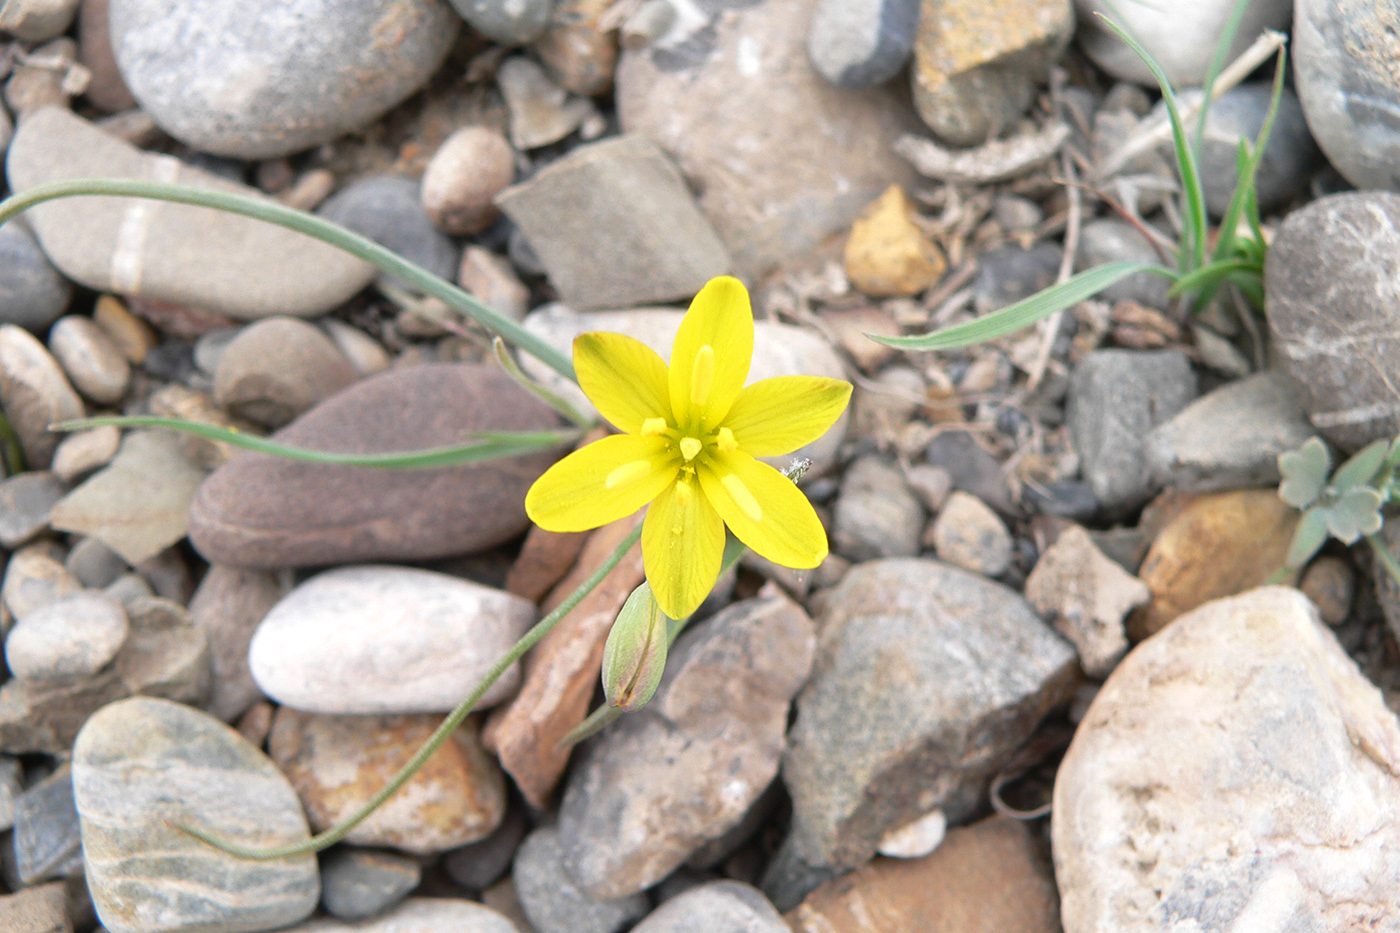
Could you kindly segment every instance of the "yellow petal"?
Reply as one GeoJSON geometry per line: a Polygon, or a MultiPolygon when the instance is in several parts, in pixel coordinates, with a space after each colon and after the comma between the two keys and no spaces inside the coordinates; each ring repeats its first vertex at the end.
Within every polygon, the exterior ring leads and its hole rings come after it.
{"type": "Polygon", "coordinates": [[[817,567],[828,554],[826,533],[811,504],[795,484],[773,468],[742,452],[714,453],[699,468],[700,483],[706,497],[738,539],[763,557],[787,567],[805,569],[817,567]]]}
{"type": "Polygon", "coordinates": [[[633,513],[652,500],[672,483],[679,469],[680,460],[665,437],[643,437],[631,435],[613,435],[587,445],[555,464],[534,483],[526,495],[525,506],[531,521],[547,530],[559,532],[580,531],[596,528],[633,513]]]}
{"type": "Polygon", "coordinates": [[[743,452],[760,457],[776,456],[789,453],[821,437],[835,422],[846,408],[852,392],[852,385],[844,380],[807,376],[782,376],[759,381],[742,390],[724,423],[743,452]]]}
{"type": "Polygon", "coordinates": [[[748,293],[742,283],[733,277],[724,276],[711,279],[696,296],[682,322],[673,346],[669,372],[669,395],[678,426],[692,434],[704,433],[714,429],[725,416],[739,394],[747,377],[752,357],[754,329],[748,293]]]}
{"type": "Polygon", "coordinates": [[[576,337],[573,347],[574,365],[581,388],[602,415],[620,430],[632,434],[641,434],[646,421],[657,418],[669,419],[671,414],[666,364],[657,353],[639,341],[623,335],[604,332],[589,332],[576,337]]]}
{"type": "Polygon", "coordinates": [[[641,541],[646,575],[659,606],[672,619],[682,619],[692,614],[713,588],[719,574],[725,537],[723,521],[692,478],[687,481],[684,475],[658,496],[649,508],[644,523],[641,541]]]}

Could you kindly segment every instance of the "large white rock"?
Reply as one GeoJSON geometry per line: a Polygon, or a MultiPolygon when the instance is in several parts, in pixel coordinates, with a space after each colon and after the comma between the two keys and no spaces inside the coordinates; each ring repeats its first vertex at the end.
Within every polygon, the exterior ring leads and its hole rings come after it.
{"type": "MultiPolygon", "coordinates": [[[[1237,0],[1177,0],[1168,4],[1098,0],[1075,0],[1080,22],[1079,39],[1085,51],[1100,67],[1115,77],[1152,87],[1157,84],[1147,66],[1117,35],[1101,26],[1094,14],[1101,13],[1117,20],[1156,58],[1176,88],[1202,85],[1220,38],[1237,0]]],[[[1266,29],[1287,30],[1293,10],[1293,0],[1250,0],[1225,60],[1228,64],[1241,53],[1266,29]]]]}
{"type": "Polygon", "coordinates": [[[415,897],[407,899],[391,910],[375,917],[351,923],[329,918],[320,918],[284,931],[284,933],[450,933],[517,933],[518,927],[505,916],[477,902],[448,898],[429,898],[415,897]]]}
{"type": "MultiPolygon", "coordinates": [[[[567,355],[571,355],[574,338],[588,331],[610,331],[633,337],[657,352],[665,361],[670,359],[672,345],[684,314],[680,311],[666,308],[648,308],[580,314],[560,304],[549,304],[524,317],[523,326],[552,344],[567,355]]],[[[845,370],[838,355],[814,333],[794,326],[769,322],[756,322],[754,350],[747,384],[776,376],[803,375],[846,378],[845,370]]],[[[810,457],[817,472],[830,468],[846,432],[849,410],[820,438],[789,455],[765,459],[776,466],[785,465],[795,457],[810,457]]],[[[597,413],[578,387],[523,351],[519,357],[526,372],[586,413],[597,413]]]]}
{"type": "Polygon", "coordinates": [[[1313,605],[1295,589],[1267,587],[1207,604],[1181,617],[1129,654],[1108,679],[1082,722],[1057,774],[1053,804],[1052,839],[1065,933],[1142,933],[1168,931],[1400,930],[1400,723],[1319,620],[1313,605]]]}
{"type": "MultiPolygon", "coordinates": [[[[357,565],[327,571],[301,584],[268,612],[252,639],[249,651],[250,672],[260,688],[277,702],[305,712],[340,714],[387,714],[443,712],[453,709],[536,619],[535,605],[508,593],[443,574],[418,569],[381,565],[357,565]]],[[[518,665],[513,665],[482,698],[477,708],[489,707],[513,691],[519,680],[518,665]]]]}

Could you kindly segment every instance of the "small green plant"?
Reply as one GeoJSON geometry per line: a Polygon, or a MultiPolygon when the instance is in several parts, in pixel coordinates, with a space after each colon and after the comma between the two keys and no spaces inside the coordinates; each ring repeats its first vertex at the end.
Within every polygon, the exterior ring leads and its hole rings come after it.
{"type": "Polygon", "coordinates": [[[1330,537],[1350,546],[1364,537],[1393,579],[1400,586],[1400,566],[1378,536],[1384,522],[1383,509],[1400,498],[1400,436],[1392,442],[1381,439],[1367,445],[1332,472],[1330,451],[1318,437],[1311,438],[1298,449],[1279,455],[1278,462],[1282,479],[1278,492],[1281,499],[1302,512],[1285,561],[1285,570],[1298,570],[1306,564],[1330,537]]]}
{"type": "Polygon", "coordinates": [[[1172,84],[1155,58],[1119,24],[1096,13],[1148,66],[1158,83],[1170,121],[1173,147],[1181,186],[1179,211],[1182,222],[1175,267],[1143,262],[1116,262],[1089,269],[1026,299],[978,319],[921,335],[902,337],[869,336],[873,340],[902,350],[929,351],[974,345],[1009,334],[1077,304],[1129,276],[1144,273],[1162,276],[1172,283],[1168,294],[1183,301],[1191,310],[1199,310],[1215,298],[1226,284],[1234,285],[1256,308],[1263,308],[1263,272],[1266,248],[1256,197],[1256,177],[1279,106],[1286,69],[1286,48],[1278,48],[1272,98],[1266,117],[1252,146],[1241,139],[1237,153],[1237,184],[1211,244],[1211,229],[1199,167],[1202,136],[1216,77],[1249,0],[1238,0],[1219,43],[1203,92],[1203,102],[1193,135],[1189,135],[1172,84]]]}

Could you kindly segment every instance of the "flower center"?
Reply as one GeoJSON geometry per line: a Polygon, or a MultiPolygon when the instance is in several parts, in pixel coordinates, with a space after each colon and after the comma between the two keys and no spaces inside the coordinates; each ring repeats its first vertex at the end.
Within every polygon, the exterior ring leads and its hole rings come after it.
{"type": "Polygon", "coordinates": [[[703,447],[702,443],[699,439],[687,436],[680,439],[678,446],[685,460],[688,462],[692,460],[699,454],[703,447]]]}

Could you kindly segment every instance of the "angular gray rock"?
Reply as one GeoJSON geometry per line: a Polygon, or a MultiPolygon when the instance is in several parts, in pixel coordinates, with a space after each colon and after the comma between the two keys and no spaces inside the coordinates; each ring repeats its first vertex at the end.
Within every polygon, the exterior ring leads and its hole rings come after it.
{"type": "Polygon", "coordinates": [[[0,546],[11,551],[19,549],[47,530],[52,507],[65,495],[66,489],[52,472],[31,470],[0,481],[0,546]]]}
{"type": "Polygon", "coordinates": [[[419,89],[442,63],[458,32],[459,21],[443,0],[393,0],[389,3],[317,0],[229,5],[212,0],[111,0],[109,14],[112,47],[122,75],[132,94],[164,130],[196,150],[248,159],[282,156],[308,149],[366,125],[419,89]]]}
{"type": "Polygon", "coordinates": [[[69,768],[66,764],[25,791],[16,799],[13,836],[14,870],[21,883],[27,886],[51,879],[80,876],[83,872],[83,858],[78,815],[75,809],[73,784],[69,768]]]}
{"type": "MultiPolygon", "coordinates": [[[[253,679],[268,696],[299,711],[336,714],[388,714],[451,711],[487,672],[536,619],[536,606],[517,596],[444,574],[407,567],[360,565],[326,571],[300,585],[266,613],[249,646],[249,666],[253,679]]],[[[478,707],[490,707],[509,694],[519,681],[518,666],[511,667],[483,697],[478,707]]]]}
{"type": "Polygon", "coordinates": [[[953,491],[930,527],[930,537],[938,557],[948,563],[987,577],[997,577],[1006,572],[1011,563],[1013,540],[1004,523],[990,507],[975,497],[961,491],[953,491]]]}
{"type": "MultiPolygon", "coordinates": [[[[56,199],[25,213],[46,255],[68,278],[95,290],[193,306],[239,319],[254,319],[272,315],[315,316],[346,301],[372,280],[373,267],[337,249],[284,228],[219,211],[146,199],[56,199]]],[[[143,152],[64,109],[47,108],[24,120],[8,150],[7,167],[11,187],[17,194],[47,182],[86,177],[150,178],[253,195],[258,192],[161,154],[143,152]]]]}
{"type": "MultiPolygon", "coordinates": [[[[508,541],[529,526],[523,500],[528,487],[562,452],[556,450],[476,464],[417,470],[389,470],[296,462],[263,454],[239,453],[203,483],[189,509],[190,540],[210,563],[259,568],[314,566],[370,560],[410,561],[468,553],[508,541]]],[[[554,413],[492,365],[436,364],[396,369],[365,378],[317,406],[273,437],[292,446],[356,453],[407,451],[466,442],[473,432],[555,429],[559,422],[554,413]]]]}
{"type": "Polygon", "coordinates": [[[666,676],[650,704],[615,723],[584,751],[569,780],[559,809],[558,838],[564,868],[587,895],[601,900],[623,897],[653,886],[686,861],[698,849],[734,828],[777,775],[791,699],[807,678],[817,637],[811,620],[802,609],[770,584],[761,597],[736,603],[676,641],[668,659],[666,676]]]}
{"type": "Polygon", "coordinates": [[[1106,513],[1118,517],[1143,504],[1156,489],[1147,468],[1145,438],[1150,430],[1174,417],[1197,395],[1197,379],[1185,354],[1174,350],[1144,351],[1111,349],[1095,351],[1081,360],[1072,375],[1066,410],[1066,422],[1081,460],[1081,473],[1106,513]]]}
{"type": "Polygon", "coordinates": [[[269,861],[246,860],[220,851],[180,831],[171,823],[188,821],[241,844],[260,848],[304,841],[310,836],[301,805],[290,785],[270,761],[230,727],[194,709],[162,699],[139,697],[106,706],[85,725],[73,750],[73,790],[82,832],[88,883],[100,921],[110,933],[172,933],[194,929],[249,931],[272,929],[297,922],[314,911],[320,891],[315,857],[309,854],[269,861]]]}
{"type": "Polygon", "coordinates": [[[1276,461],[1279,454],[1295,449],[1316,433],[1301,404],[1297,384],[1283,372],[1267,371],[1228,383],[1199,398],[1147,434],[1146,459],[1156,483],[1196,493],[1277,484],[1281,478],[1276,461]]]}
{"type": "Polygon", "coordinates": [[[187,511],[206,472],[187,460],[177,436],[168,431],[142,430],[127,434],[112,462],[67,495],[54,507],[49,521],[55,529],[89,535],[105,544],[133,566],[151,558],[182,539],[187,531],[187,511]]]}
{"type": "Polygon", "coordinates": [[[1394,74],[1396,22],[1393,8],[1360,0],[1298,0],[1294,5],[1295,22],[1291,50],[1298,93],[1311,132],[1333,165],[1358,189],[1400,189],[1400,124],[1400,87],[1394,74]]]}
{"type": "Polygon", "coordinates": [[[1291,588],[1270,587],[1211,602],[1180,618],[1129,654],[1097,694],[1058,770],[1053,800],[1052,839],[1065,933],[1107,930],[1136,933],[1169,929],[1300,930],[1393,929],[1400,923],[1400,723],[1320,620],[1306,597],[1291,588]]]}
{"type": "Polygon", "coordinates": [[[0,323],[14,324],[35,331],[41,331],[66,311],[72,295],[72,286],[52,265],[23,221],[16,218],[0,228],[0,323]]]}
{"type": "Polygon", "coordinates": [[[813,674],[797,700],[797,720],[790,733],[781,773],[794,802],[791,829],[760,885],[779,910],[790,909],[820,883],[870,860],[884,834],[940,807],[954,825],[975,814],[989,780],[1010,753],[1029,736],[1046,713],[1067,700],[1078,676],[1073,649],[1047,626],[1017,593],[999,584],[929,559],[880,560],[852,567],[840,584],[819,597],[816,614],[821,638],[813,674]]]}
{"type": "Polygon", "coordinates": [[[649,904],[646,893],[638,892],[612,900],[595,900],[579,888],[562,865],[563,853],[555,826],[542,826],[525,837],[516,854],[512,876],[521,907],[537,933],[613,933],[646,914],[649,904]]]}
{"type": "Polygon", "coordinates": [[[675,164],[657,145],[638,133],[577,148],[526,181],[502,191],[495,203],[524,231],[564,302],[576,310],[614,308],[684,299],[693,296],[710,278],[731,271],[730,255],[696,204],[675,164]]]}
{"type": "Polygon", "coordinates": [[[1400,195],[1372,190],[1323,197],[1288,215],[1275,236],[1265,263],[1265,306],[1272,346],[1282,370],[1293,377],[1310,420],[1327,438],[1345,450],[1355,450],[1376,439],[1400,434],[1400,269],[1400,195]]]}
{"type": "Polygon", "coordinates": [[[817,0],[764,0],[751,5],[693,5],[691,14],[649,47],[623,50],[616,73],[616,106],[622,131],[644,133],[674,157],[686,178],[701,192],[698,201],[734,260],[736,273],[749,281],[785,262],[807,256],[828,237],[845,232],[857,215],[892,183],[913,185],[911,166],[893,152],[894,140],[917,125],[903,92],[893,86],[850,91],[833,87],[811,67],[805,47],[817,0]]]}
{"type": "Polygon", "coordinates": [[[711,933],[718,930],[727,933],[789,933],[790,928],[761,892],[749,885],[736,881],[717,881],[703,884],[668,900],[632,929],[632,933],[711,933]]]}
{"type": "Polygon", "coordinates": [[[212,680],[209,712],[227,722],[233,722],[263,695],[249,671],[248,648],[257,627],[268,612],[291,589],[290,575],[216,565],[210,567],[189,604],[192,624],[202,630],[209,642],[212,680]]]}

